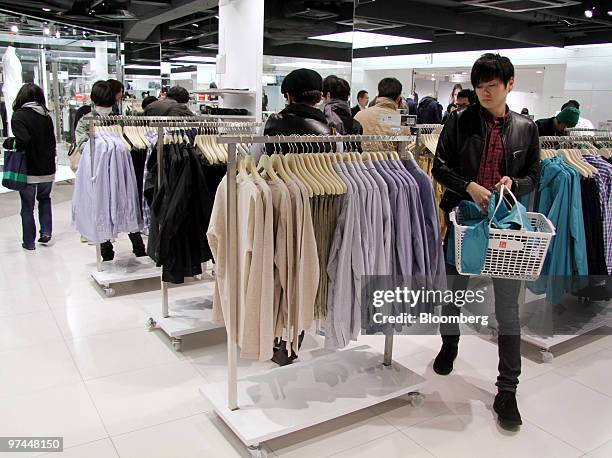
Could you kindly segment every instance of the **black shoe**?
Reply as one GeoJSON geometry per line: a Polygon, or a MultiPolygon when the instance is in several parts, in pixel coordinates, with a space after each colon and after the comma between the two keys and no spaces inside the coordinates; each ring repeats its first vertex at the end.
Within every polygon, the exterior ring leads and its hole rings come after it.
{"type": "Polygon", "coordinates": [[[32,251],[36,249],[35,246],[31,246],[31,247],[26,245],[25,243],[22,243],[22,248],[24,248],[26,250],[32,251]]]}
{"type": "Polygon", "coordinates": [[[46,244],[51,240],[51,236],[47,235],[41,235],[39,239],[38,238],[38,243],[45,244],[46,244]]]}
{"type": "Polygon", "coordinates": [[[104,262],[112,261],[114,258],[114,251],[112,243],[109,241],[100,244],[100,248],[102,260],[104,262]]]}
{"type": "Polygon", "coordinates": [[[133,247],[133,254],[137,257],[142,257],[147,256],[146,250],[140,233],[130,233],[128,235],[133,247]]]}
{"type": "Polygon", "coordinates": [[[440,375],[447,375],[451,373],[453,369],[453,363],[457,356],[458,350],[458,344],[451,344],[443,343],[440,351],[436,357],[433,364],[433,368],[436,373],[440,375]]]}
{"type": "Polygon", "coordinates": [[[523,424],[517,404],[515,392],[505,391],[499,391],[494,400],[493,409],[498,415],[498,420],[502,426],[515,427],[523,424]]]}

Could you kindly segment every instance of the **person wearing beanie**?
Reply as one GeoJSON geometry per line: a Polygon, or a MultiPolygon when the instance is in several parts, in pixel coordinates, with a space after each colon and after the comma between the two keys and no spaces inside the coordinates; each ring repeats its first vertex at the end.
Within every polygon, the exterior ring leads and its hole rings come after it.
{"type": "Polygon", "coordinates": [[[580,116],[580,112],[577,108],[569,106],[565,108],[554,117],[537,120],[536,124],[538,127],[539,136],[560,136],[565,134],[566,128],[571,128],[575,127],[579,120],[580,116]]]}
{"type": "MultiPolygon", "coordinates": [[[[331,135],[332,131],[323,112],[316,107],[322,99],[323,79],[317,72],[309,69],[302,68],[293,71],[284,78],[281,87],[281,91],[287,100],[288,104],[282,111],[269,117],[264,128],[264,135],[331,135]]],[[[288,145],[281,144],[280,146],[283,152],[288,145]]]]}

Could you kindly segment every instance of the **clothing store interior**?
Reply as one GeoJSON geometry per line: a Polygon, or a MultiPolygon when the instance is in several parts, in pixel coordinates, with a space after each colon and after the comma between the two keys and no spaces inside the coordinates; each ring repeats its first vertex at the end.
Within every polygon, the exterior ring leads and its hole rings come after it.
{"type": "Polygon", "coordinates": [[[0,457],[132,458],[261,457],[538,457],[612,458],[612,1],[602,0],[2,0],[0,18],[0,457]]]}

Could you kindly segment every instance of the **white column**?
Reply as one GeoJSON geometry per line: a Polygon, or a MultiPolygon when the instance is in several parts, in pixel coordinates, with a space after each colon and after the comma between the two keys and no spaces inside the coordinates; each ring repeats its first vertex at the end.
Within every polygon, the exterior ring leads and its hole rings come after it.
{"type": "Polygon", "coordinates": [[[219,75],[219,88],[225,88],[248,89],[256,92],[256,97],[234,96],[225,96],[222,100],[222,106],[233,108],[246,108],[260,121],[261,117],[262,83],[263,49],[264,0],[219,0],[219,62],[217,71],[219,75]]]}

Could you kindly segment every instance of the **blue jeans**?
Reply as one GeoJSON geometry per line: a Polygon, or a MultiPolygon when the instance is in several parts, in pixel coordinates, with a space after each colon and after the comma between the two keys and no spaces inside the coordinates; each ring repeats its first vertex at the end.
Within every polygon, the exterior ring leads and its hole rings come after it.
{"type": "Polygon", "coordinates": [[[28,184],[25,190],[19,191],[21,202],[21,214],[23,237],[23,243],[28,247],[34,247],[36,235],[36,224],[34,214],[35,199],[38,200],[38,210],[40,227],[40,235],[52,236],[52,211],[50,194],[53,182],[28,184]]]}

